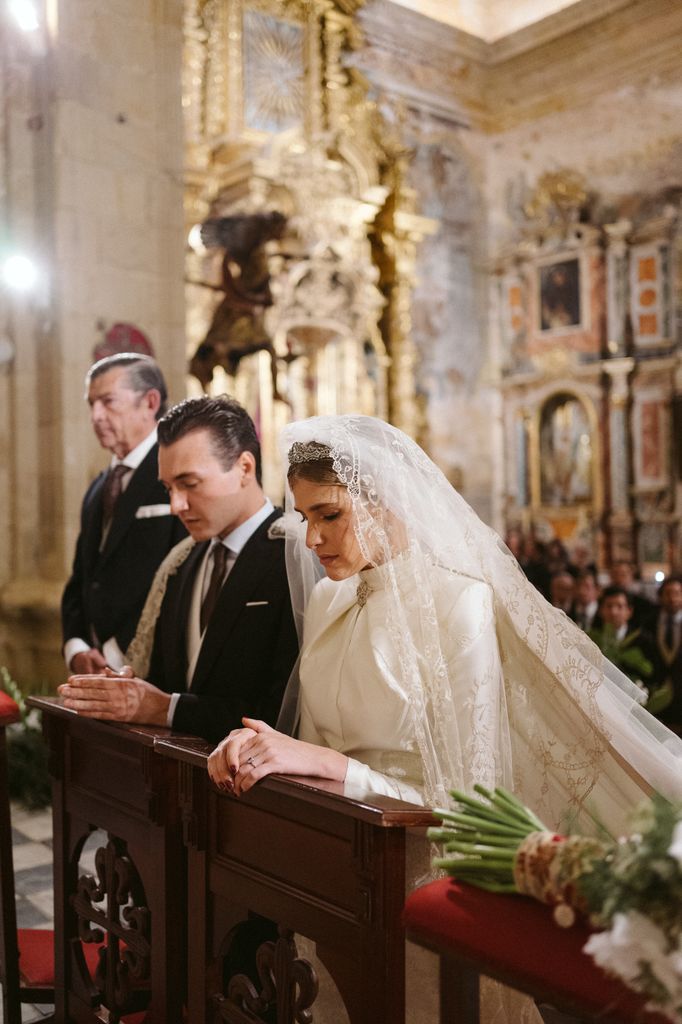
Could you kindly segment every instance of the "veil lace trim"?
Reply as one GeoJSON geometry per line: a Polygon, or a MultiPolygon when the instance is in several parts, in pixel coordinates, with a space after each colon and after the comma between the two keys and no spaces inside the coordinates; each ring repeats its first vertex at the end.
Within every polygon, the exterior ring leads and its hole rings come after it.
{"type": "Polygon", "coordinates": [[[191,537],[187,537],[174,546],[162,562],[157,570],[140,617],[135,635],[126,652],[126,662],[132,666],[136,677],[146,679],[149,669],[156,625],[170,577],[176,573],[188,556],[195,543],[191,537]]]}
{"type": "MultiPolygon", "coordinates": [[[[433,806],[447,801],[449,789],[504,781],[554,827],[564,813],[599,821],[609,800],[620,806],[630,804],[635,789],[655,788],[673,799],[682,799],[682,742],[640,707],[641,693],[563,613],[549,605],[528,581],[502,541],[478,517],[414,441],[385,422],[364,416],[329,416],[300,421],[284,428],[281,444],[284,464],[291,445],[316,442],[330,449],[334,470],[351,497],[355,531],[364,557],[371,566],[380,566],[389,601],[388,626],[408,698],[416,745],[423,762],[425,800],[433,806]],[[457,728],[458,680],[451,678],[434,591],[450,573],[487,584],[500,654],[489,678],[481,681],[480,730],[464,747],[457,728]],[[401,560],[395,554],[405,554],[415,583],[414,596],[406,603],[400,581],[401,560]],[[396,523],[399,527],[400,543],[396,548],[396,523]],[[493,708],[487,694],[496,693],[493,708]]],[[[307,601],[322,572],[315,556],[305,547],[305,528],[293,513],[293,496],[287,487],[287,562],[293,605],[300,638],[307,601]]],[[[284,716],[292,717],[297,685],[293,676],[285,702],[284,716]]]]}

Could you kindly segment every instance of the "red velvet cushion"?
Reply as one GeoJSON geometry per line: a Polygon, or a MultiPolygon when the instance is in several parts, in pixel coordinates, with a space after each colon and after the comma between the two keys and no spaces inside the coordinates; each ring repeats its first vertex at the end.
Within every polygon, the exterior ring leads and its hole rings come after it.
{"type": "MultiPolygon", "coordinates": [[[[48,929],[18,929],[18,938],[20,957],[19,968],[24,985],[31,987],[54,987],[54,932],[48,929]]],[[[86,963],[90,972],[94,973],[98,960],[98,945],[91,943],[83,943],[86,963]]]]}
{"type": "MultiPolygon", "coordinates": [[[[18,929],[18,937],[20,956],[20,971],[23,983],[28,987],[54,988],[54,934],[52,930],[44,929],[18,929]]],[[[98,961],[98,951],[100,946],[93,943],[84,943],[83,947],[86,963],[89,971],[94,974],[98,961]]],[[[146,1010],[122,1018],[122,1024],[143,1024],[146,1016],[146,1010]]]]}
{"type": "Polygon", "coordinates": [[[4,691],[0,690],[0,726],[6,726],[14,723],[18,721],[20,717],[19,708],[15,701],[8,695],[4,691]]]}
{"type": "Polygon", "coordinates": [[[643,1001],[617,980],[607,976],[582,950],[590,931],[581,923],[567,929],[557,926],[548,907],[532,899],[519,896],[494,894],[444,878],[416,890],[407,899],[403,917],[409,938],[438,952],[450,953],[474,964],[482,974],[491,974],[522,990],[557,1003],[560,1008],[570,1006],[591,1013],[617,1007],[619,1019],[646,1024],[666,1024],[661,1015],[642,1012],[643,1001]]]}

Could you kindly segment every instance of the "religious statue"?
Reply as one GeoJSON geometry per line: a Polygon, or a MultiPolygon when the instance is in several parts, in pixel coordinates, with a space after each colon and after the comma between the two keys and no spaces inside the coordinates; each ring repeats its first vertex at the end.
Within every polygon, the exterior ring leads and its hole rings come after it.
{"type": "Polygon", "coordinates": [[[272,304],[266,242],[282,238],[286,224],[285,216],[275,210],[267,213],[241,214],[208,219],[201,227],[201,239],[206,248],[224,248],[221,283],[217,288],[224,296],[216,308],[208,332],[191,359],[190,370],[206,391],[212,379],[215,366],[222,366],[229,375],[235,375],[242,357],[260,351],[267,351],[270,356],[274,399],[284,400],[278,391],[275,349],[264,325],[265,312],[272,304]]]}

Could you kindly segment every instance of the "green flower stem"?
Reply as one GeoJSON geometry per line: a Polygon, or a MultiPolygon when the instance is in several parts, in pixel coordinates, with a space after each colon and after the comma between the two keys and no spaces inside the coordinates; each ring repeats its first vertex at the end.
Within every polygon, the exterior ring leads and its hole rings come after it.
{"type": "Polygon", "coordinates": [[[482,870],[484,872],[498,868],[509,869],[513,864],[512,860],[494,858],[484,859],[462,857],[452,861],[454,873],[465,872],[472,868],[474,875],[482,870]]]}
{"type": "Polygon", "coordinates": [[[511,813],[524,823],[531,826],[533,831],[549,831],[546,827],[533,813],[530,809],[523,807],[514,796],[503,789],[497,788],[494,801],[497,806],[508,807],[511,813]]]}
{"type": "Polygon", "coordinates": [[[457,828],[429,828],[428,838],[437,843],[444,843],[448,845],[452,843],[466,843],[468,847],[483,846],[490,846],[499,847],[504,850],[518,850],[518,842],[516,837],[502,836],[492,836],[488,833],[479,833],[479,831],[463,831],[457,828]]]}
{"type": "Polygon", "coordinates": [[[496,809],[485,805],[480,801],[471,798],[464,794],[457,791],[452,791],[452,794],[460,805],[463,813],[468,813],[472,810],[476,816],[480,818],[484,818],[493,822],[497,822],[502,818],[506,819],[511,816],[500,815],[496,809]]]}
{"type": "MultiPolygon", "coordinates": [[[[506,806],[494,806],[492,794],[487,805],[459,791],[452,789],[451,794],[461,806],[462,813],[470,813],[469,808],[474,812],[475,816],[489,820],[495,823],[502,823],[517,827],[520,823],[519,818],[516,812],[512,813],[510,808],[506,806]]],[[[527,824],[527,819],[523,818],[523,824],[527,824]]]]}
{"type": "Polygon", "coordinates": [[[467,814],[455,812],[437,810],[435,813],[446,821],[452,821],[471,830],[476,830],[485,834],[500,835],[523,838],[528,834],[528,830],[516,825],[515,826],[487,821],[467,814]]]}
{"type": "MultiPolygon", "coordinates": [[[[477,887],[491,892],[502,893],[517,893],[517,889],[512,881],[502,881],[498,879],[488,878],[477,876],[474,881],[467,878],[460,879],[468,884],[473,884],[477,887]]],[[[455,863],[447,858],[436,858],[433,862],[434,866],[445,870],[449,873],[453,873],[455,863]]]]}
{"type": "Polygon", "coordinates": [[[447,844],[447,852],[459,852],[470,855],[475,855],[484,860],[488,859],[503,860],[513,863],[517,854],[517,847],[504,849],[498,847],[492,848],[488,848],[481,846],[472,847],[471,845],[452,840],[447,844]]]}

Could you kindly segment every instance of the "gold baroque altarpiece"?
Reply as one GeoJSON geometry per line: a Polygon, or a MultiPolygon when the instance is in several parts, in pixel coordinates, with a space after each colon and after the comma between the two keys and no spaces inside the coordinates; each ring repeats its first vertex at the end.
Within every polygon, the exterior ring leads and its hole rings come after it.
{"type": "Polygon", "coordinates": [[[183,87],[187,158],[185,208],[188,236],[197,239],[206,220],[225,225],[236,249],[235,232],[261,218],[281,213],[287,222],[280,236],[264,241],[253,260],[230,261],[224,249],[195,245],[187,254],[188,343],[190,357],[213,330],[218,303],[230,305],[228,291],[252,303],[243,315],[230,310],[229,330],[222,333],[222,360],[205,389],[234,393],[253,414],[263,439],[265,486],[277,495],[281,479],[275,450],[278,429],[291,418],[338,412],[359,412],[383,416],[414,435],[417,415],[414,394],[414,353],[411,342],[411,301],[417,245],[433,224],[415,213],[415,196],[405,184],[408,156],[394,129],[385,123],[362,77],[347,61],[361,41],[354,17],[364,0],[186,0],[183,87]]]}

